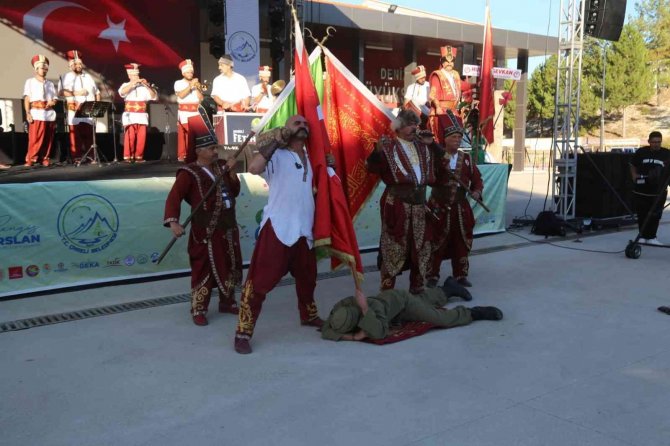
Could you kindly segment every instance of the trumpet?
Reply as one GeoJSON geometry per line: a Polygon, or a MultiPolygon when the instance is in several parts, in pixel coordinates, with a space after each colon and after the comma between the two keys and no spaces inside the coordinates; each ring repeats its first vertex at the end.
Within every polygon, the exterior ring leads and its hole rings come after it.
{"type": "Polygon", "coordinates": [[[208,82],[209,81],[205,80],[201,83],[200,82],[197,78],[194,78],[193,81],[195,83],[191,84],[202,93],[207,92],[208,90],[208,82]]]}

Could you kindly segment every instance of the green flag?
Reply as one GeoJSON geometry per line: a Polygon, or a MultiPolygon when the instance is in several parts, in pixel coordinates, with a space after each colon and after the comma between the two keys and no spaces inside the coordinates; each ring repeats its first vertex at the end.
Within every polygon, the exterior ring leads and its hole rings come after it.
{"type": "MultiPolygon", "coordinates": [[[[269,111],[265,113],[260,122],[253,126],[253,130],[258,133],[270,129],[283,126],[289,117],[298,113],[295,95],[295,82],[293,78],[286,86],[269,111]]],[[[323,98],[323,70],[321,60],[321,49],[317,46],[313,51],[309,57],[311,75],[314,82],[320,102],[323,98]]]]}

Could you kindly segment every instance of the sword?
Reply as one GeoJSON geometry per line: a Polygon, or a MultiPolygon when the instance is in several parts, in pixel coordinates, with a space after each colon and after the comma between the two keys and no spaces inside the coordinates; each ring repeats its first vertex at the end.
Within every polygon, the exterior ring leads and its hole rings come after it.
{"type": "Polygon", "coordinates": [[[456,181],[466,192],[466,194],[480,205],[481,205],[484,210],[489,213],[491,212],[490,210],[480,198],[476,198],[469,189],[469,187],[459,178],[452,172],[448,169],[445,169],[448,175],[456,181]]]}
{"type": "MultiPolygon", "coordinates": [[[[184,221],[183,228],[186,229],[190,223],[193,217],[202,207],[207,200],[215,191],[229,169],[227,165],[225,165],[222,172],[216,179],[195,208],[191,213],[184,221]]],[[[178,237],[173,235],[173,237],[158,258],[155,264],[159,264],[167,254],[178,239],[178,237]]],[[[233,155],[235,159],[246,147],[253,136],[255,136],[255,132],[251,131],[243,143],[233,155]]]]}

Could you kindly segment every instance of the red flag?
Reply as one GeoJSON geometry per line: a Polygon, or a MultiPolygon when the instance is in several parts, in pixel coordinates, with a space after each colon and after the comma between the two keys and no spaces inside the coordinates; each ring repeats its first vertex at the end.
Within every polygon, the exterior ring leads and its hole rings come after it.
{"type": "Polygon", "coordinates": [[[493,51],[492,32],[490,14],[490,10],[488,6],[486,8],[485,29],[483,45],[483,53],[481,66],[479,118],[481,133],[489,144],[493,143],[494,139],[494,115],[495,113],[493,95],[493,78],[492,74],[493,64],[493,51]]]}
{"type": "Polygon", "coordinates": [[[351,215],[357,215],[375,189],[379,180],[378,176],[370,174],[365,167],[365,161],[382,135],[393,135],[390,125],[393,118],[389,110],[328,50],[324,48],[327,76],[324,92],[324,113],[326,117],[328,135],[331,142],[338,169],[342,174],[342,181],[351,215]]]}
{"type": "Polygon", "coordinates": [[[315,199],[316,211],[314,223],[314,247],[325,248],[331,257],[331,266],[334,268],[344,263],[350,266],[357,285],[362,278],[363,271],[352,219],[349,213],[341,182],[333,170],[326,167],[325,155],[332,151],[323,119],[323,115],[315,86],[311,77],[308,57],[303,41],[300,26],[294,14],[295,32],[295,88],[298,113],[305,117],[309,124],[310,132],[307,147],[317,192],[315,199]]]}
{"type": "Polygon", "coordinates": [[[124,63],[135,62],[141,64],[144,69],[142,75],[149,73],[155,76],[171,67],[169,79],[173,80],[179,62],[185,58],[195,58],[199,52],[198,43],[198,3],[194,0],[163,0],[159,3],[151,0],[106,0],[88,1],[0,0],[0,16],[16,28],[24,31],[27,38],[38,41],[57,52],[64,53],[69,50],[76,49],[82,51],[84,65],[108,77],[125,79],[124,63]]]}

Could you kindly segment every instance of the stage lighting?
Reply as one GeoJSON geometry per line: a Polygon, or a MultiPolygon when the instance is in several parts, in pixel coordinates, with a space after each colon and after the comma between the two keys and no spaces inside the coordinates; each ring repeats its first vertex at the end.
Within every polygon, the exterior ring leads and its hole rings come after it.
{"type": "Polygon", "coordinates": [[[398,6],[399,5],[391,4],[388,9],[388,12],[391,13],[395,13],[396,10],[398,6]]]}

